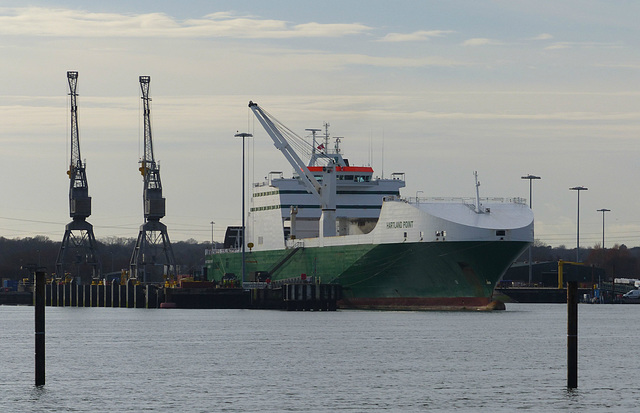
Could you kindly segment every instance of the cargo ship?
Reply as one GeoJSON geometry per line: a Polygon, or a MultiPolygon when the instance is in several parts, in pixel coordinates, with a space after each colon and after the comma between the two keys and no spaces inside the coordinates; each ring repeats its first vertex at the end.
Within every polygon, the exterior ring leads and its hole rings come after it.
{"type": "Polygon", "coordinates": [[[390,178],[375,177],[371,166],[352,166],[343,156],[339,137],[331,144],[327,124],[323,135],[318,135],[319,129],[309,129],[311,136],[302,139],[256,104],[250,101],[250,107],[276,146],[294,168],[293,176],[286,178],[282,172],[270,172],[264,182],[253,183],[244,235],[241,227],[227,227],[224,248],[207,250],[205,259],[208,279],[218,281],[236,277],[242,282],[307,278],[311,277],[324,283],[336,283],[342,286],[341,308],[384,309],[481,309],[494,307],[492,300],[495,286],[512,263],[533,241],[533,214],[523,198],[480,198],[478,177],[475,171],[475,198],[433,198],[403,197],[399,190],[405,186],[404,173],[393,173],[390,178]],[[298,152],[310,159],[304,163],[298,152]]]}

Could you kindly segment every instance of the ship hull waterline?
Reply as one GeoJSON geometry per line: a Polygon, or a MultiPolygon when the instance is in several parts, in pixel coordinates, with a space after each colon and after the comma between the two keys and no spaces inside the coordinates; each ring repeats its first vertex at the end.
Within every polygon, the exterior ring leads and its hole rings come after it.
{"type": "MultiPolygon", "coordinates": [[[[455,241],[451,242],[427,242],[347,245],[247,252],[245,262],[246,281],[250,281],[256,271],[269,272],[272,281],[299,277],[303,274],[325,283],[341,284],[343,290],[343,298],[339,303],[340,308],[403,310],[487,309],[504,308],[492,303],[494,288],[514,260],[528,247],[529,243],[524,241],[455,241]]],[[[220,281],[225,274],[232,273],[240,277],[242,270],[242,256],[239,252],[213,253],[207,256],[207,279],[220,281]]]]}

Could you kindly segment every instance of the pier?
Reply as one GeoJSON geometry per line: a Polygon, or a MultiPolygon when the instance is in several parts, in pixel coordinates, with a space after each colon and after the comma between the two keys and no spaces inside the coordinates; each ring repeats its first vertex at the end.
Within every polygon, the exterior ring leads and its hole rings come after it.
{"type": "MultiPolygon", "coordinates": [[[[82,285],[73,283],[48,283],[45,287],[45,305],[55,307],[101,307],[124,308],[172,308],[195,309],[263,309],[297,311],[336,311],[342,295],[341,286],[334,284],[319,284],[310,282],[284,283],[273,285],[259,282],[247,283],[241,288],[220,288],[212,282],[189,282],[180,287],[169,287],[150,284],[141,284],[130,281],[123,285],[117,283],[105,285],[101,284],[82,285]]],[[[33,305],[34,300],[32,291],[2,293],[2,304],[25,305],[33,305]]]]}

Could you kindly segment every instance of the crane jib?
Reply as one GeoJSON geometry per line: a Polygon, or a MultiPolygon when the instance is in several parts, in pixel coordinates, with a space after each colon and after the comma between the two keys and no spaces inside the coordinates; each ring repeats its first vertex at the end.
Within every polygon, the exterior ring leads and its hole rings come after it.
{"type": "Polygon", "coordinates": [[[322,214],[319,225],[320,236],[332,236],[336,234],[335,223],[336,197],[336,178],[335,169],[336,165],[333,159],[329,159],[329,164],[323,168],[322,175],[323,173],[322,185],[318,182],[314,176],[289,143],[283,134],[287,134],[288,129],[278,122],[282,126],[279,128],[275,123],[256,103],[250,101],[248,105],[274,143],[294,169],[300,171],[300,178],[307,190],[318,198],[321,204],[322,214]]]}

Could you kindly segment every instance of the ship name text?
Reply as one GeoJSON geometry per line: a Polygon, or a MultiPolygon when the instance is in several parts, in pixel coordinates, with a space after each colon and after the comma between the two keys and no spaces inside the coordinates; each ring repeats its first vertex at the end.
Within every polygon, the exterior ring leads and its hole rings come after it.
{"type": "Polygon", "coordinates": [[[413,222],[415,221],[390,221],[392,222],[387,222],[387,229],[412,228],[413,228],[413,222]]]}

